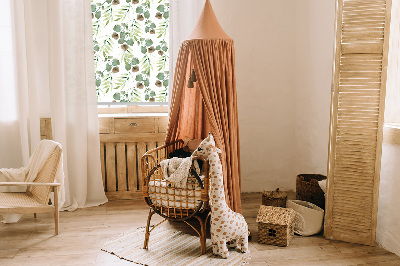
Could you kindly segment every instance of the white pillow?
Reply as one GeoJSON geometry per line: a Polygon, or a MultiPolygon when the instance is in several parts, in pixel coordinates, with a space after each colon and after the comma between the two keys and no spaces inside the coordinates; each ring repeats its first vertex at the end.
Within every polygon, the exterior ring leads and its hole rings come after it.
{"type": "Polygon", "coordinates": [[[326,183],[327,179],[323,179],[325,180],[318,181],[318,183],[321,188],[326,195],[326,183]]]}

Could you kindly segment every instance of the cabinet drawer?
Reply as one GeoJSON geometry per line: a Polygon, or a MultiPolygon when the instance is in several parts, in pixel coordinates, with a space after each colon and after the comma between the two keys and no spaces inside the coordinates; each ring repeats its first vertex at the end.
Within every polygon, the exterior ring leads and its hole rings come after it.
{"type": "Polygon", "coordinates": [[[161,118],[157,118],[158,120],[158,132],[161,133],[165,133],[167,132],[168,122],[168,117],[163,117],[161,118]]]}
{"type": "Polygon", "coordinates": [[[115,133],[154,133],[155,131],[155,119],[153,118],[114,118],[114,127],[115,133]]]}

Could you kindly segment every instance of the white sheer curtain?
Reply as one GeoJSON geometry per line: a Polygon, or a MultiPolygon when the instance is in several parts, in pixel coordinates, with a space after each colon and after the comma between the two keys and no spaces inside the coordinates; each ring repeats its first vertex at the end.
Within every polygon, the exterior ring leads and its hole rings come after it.
{"type": "Polygon", "coordinates": [[[20,141],[20,137],[17,106],[15,103],[17,100],[17,93],[15,89],[15,80],[14,47],[12,28],[11,7],[9,1],[0,1],[0,35],[2,36],[2,40],[0,43],[0,81],[1,79],[0,88],[0,168],[6,167],[11,168],[15,168],[21,166],[23,163],[20,141]],[[13,146],[7,145],[14,142],[13,146]]]}
{"type": "MultiPolygon", "coordinates": [[[[170,77],[174,77],[174,71],[176,62],[178,55],[179,49],[182,41],[186,40],[192,31],[203,8],[205,0],[170,0],[170,22],[169,31],[170,29],[169,37],[169,49],[170,71],[170,77]]],[[[172,80],[170,83],[173,84],[172,80]]]]}
{"type": "MultiPolygon", "coordinates": [[[[10,0],[1,1],[1,5],[11,7],[11,19],[15,41],[11,48],[16,56],[8,63],[14,66],[15,83],[9,80],[0,84],[0,98],[6,94],[13,110],[10,112],[1,107],[0,123],[8,125],[1,127],[0,136],[13,137],[0,142],[0,167],[20,167],[27,164],[29,155],[40,140],[40,117],[51,117],[53,128],[53,139],[63,145],[66,198],[64,206],[66,210],[98,205],[106,202],[101,176],[98,125],[94,71],[90,0],[10,0]],[[7,152],[12,152],[14,156],[8,156],[7,152]]],[[[10,72],[9,79],[13,80],[10,72]]]]}

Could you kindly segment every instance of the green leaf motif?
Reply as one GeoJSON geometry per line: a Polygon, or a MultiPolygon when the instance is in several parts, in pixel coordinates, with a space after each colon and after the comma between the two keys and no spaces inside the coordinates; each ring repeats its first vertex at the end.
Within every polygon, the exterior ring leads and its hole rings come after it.
{"type": "Polygon", "coordinates": [[[143,10],[142,6],[140,6],[136,8],[136,13],[140,13],[139,14],[143,13],[144,10],[143,10]]]}
{"type": "Polygon", "coordinates": [[[113,28],[114,31],[116,32],[120,32],[121,30],[121,26],[119,25],[115,25],[113,28]]]}
{"type": "Polygon", "coordinates": [[[111,64],[110,66],[107,62],[106,66],[106,70],[109,71],[111,71],[111,67],[112,69],[111,64]]]}
{"type": "Polygon", "coordinates": [[[163,80],[165,76],[164,73],[158,73],[156,77],[157,79],[162,80],[163,80]]]}
{"type": "Polygon", "coordinates": [[[168,79],[165,79],[163,82],[163,86],[166,87],[168,87],[168,79]]]}
{"type": "Polygon", "coordinates": [[[148,10],[144,13],[144,16],[147,20],[150,16],[150,12],[148,10]]]}
{"type": "Polygon", "coordinates": [[[97,11],[99,12],[96,12],[95,16],[98,20],[101,16],[101,11],[97,11]]]}
{"type": "Polygon", "coordinates": [[[139,59],[135,57],[134,57],[131,62],[132,62],[132,65],[136,65],[139,64],[139,59]]]}
{"type": "Polygon", "coordinates": [[[164,9],[164,5],[159,5],[157,8],[158,11],[163,12],[164,12],[165,8],[164,9]]]}
{"type": "Polygon", "coordinates": [[[153,43],[154,42],[150,39],[146,39],[145,41],[145,45],[148,47],[152,45],[153,43]]]}
{"type": "Polygon", "coordinates": [[[121,93],[120,95],[119,91],[118,93],[114,93],[113,98],[116,100],[120,100],[121,93]]]}
{"type": "Polygon", "coordinates": [[[140,74],[136,76],[136,81],[143,81],[143,77],[142,74],[140,74]]]}
{"type": "Polygon", "coordinates": [[[120,65],[120,61],[117,59],[113,59],[112,61],[112,65],[115,66],[116,66],[120,65]]]}
{"type": "Polygon", "coordinates": [[[141,51],[144,55],[147,51],[147,48],[143,46],[141,47],[141,51]]]}

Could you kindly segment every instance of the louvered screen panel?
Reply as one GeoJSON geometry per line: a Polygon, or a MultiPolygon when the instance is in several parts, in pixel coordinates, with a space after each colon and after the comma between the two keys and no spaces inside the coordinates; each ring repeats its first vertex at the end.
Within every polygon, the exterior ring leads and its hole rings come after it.
{"type": "Polygon", "coordinates": [[[383,116],[387,61],[387,50],[391,2],[387,0],[338,0],[336,15],[336,39],[334,77],[332,96],[328,180],[328,186],[325,228],[325,237],[332,239],[371,245],[375,244],[375,235],[382,136],[383,116]]]}

